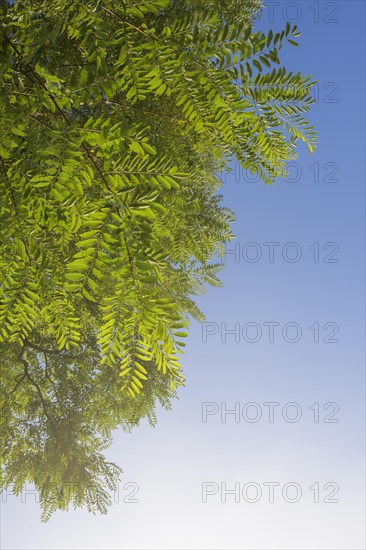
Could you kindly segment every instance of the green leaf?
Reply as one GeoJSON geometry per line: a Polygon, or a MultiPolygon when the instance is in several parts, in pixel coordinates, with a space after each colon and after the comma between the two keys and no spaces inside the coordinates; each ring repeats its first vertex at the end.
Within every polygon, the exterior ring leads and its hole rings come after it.
{"type": "Polygon", "coordinates": [[[87,291],[85,287],[82,288],[82,293],[85,298],[90,301],[95,302],[97,301],[95,297],[90,293],[87,291]]]}
{"type": "Polygon", "coordinates": [[[81,70],[79,82],[79,87],[82,87],[87,82],[88,78],[88,74],[86,69],[84,68],[81,70]]]}
{"type": "Polygon", "coordinates": [[[65,276],[66,279],[72,281],[77,282],[75,281],[80,281],[85,276],[81,273],[66,273],[65,276]]]}

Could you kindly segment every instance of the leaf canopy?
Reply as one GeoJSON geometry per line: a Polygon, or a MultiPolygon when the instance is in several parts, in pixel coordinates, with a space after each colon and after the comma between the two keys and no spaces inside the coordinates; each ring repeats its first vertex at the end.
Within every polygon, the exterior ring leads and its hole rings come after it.
{"type": "MultiPolygon", "coordinates": [[[[234,158],[268,184],[286,171],[286,162],[294,158],[299,139],[313,151],[317,136],[304,116],[312,104],[312,78],[288,71],[280,64],[279,51],[299,36],[296,26],[287,25],[281,33],[253,31],[251,24],[261,5],[257,0],[198,1],[164,0],[85,0],[78,2],[59,0],[22,0],[1,2],[0,57],[0,161],[1,227],[0,339],[5,360],[3,365],[6,408],[17,417],[19,405],[27,407],[30,425],[16,425],[7,413],[4,421],[7,444],[10,435],[33,442],[27,451],[30,466],[19,475],[20,458],[14,445],[6,450],[6,482],[34,479],[43,489],[57,453],[64,457],[56,468],[55,479],[60,479],[65,471],[81,474],[83,462],[100,464],[101,476],[105,466],[95,454],[112,429],[106,418],[87,413],[74,424],[64,424],[61,405],[52,406],[58,395],[83,403],[88,396],[107,392],[123,401],[122,413],[115,425],[130,424],[151,413],[157,398],[169,399],[184,381],[180,361],[190,317],[203,318],[192,297],[204,292],[206,284],[221,286],[217,274],[222,266],[211,261],[232,237],[233,213],[221,204],[219,172],[234,158]],[[68,460],[54,434],[63,433],[70,451],[68,460]],[[36,448],[50,449],[46,463],[41,469],[36,448]],[[67,433],[79,433],[85,444],[70,443],[67,433]],[[74,469],[70,461],[73,453],[82,456],[74,469]],[[90,433],[95,429],[105,435],[98,441],[90,433]],[[54,431],[55,414],[60,427],[54,431]],[[33,427],[37,417],[42,429],[33,427]]],[[[66,506],[66,501],[55,493],[52,505],[66,506]]]]}

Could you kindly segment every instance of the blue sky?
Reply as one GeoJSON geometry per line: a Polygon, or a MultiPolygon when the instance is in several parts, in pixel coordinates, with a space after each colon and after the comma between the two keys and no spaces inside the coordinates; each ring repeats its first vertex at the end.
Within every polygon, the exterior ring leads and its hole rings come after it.
{"type": "Polygon", "coordinates": [[[318,79],[317,100],[309,116],[319,132],[319,146],[312,156],[301,146],[298,159],[291,167],[289,181],[279,181],[270,186],[248,180],[250,176],[234,165],[232,173],[223,175],[225,203],[236,212],[235,239],[228,248],[238,254],[228,253],[221,277],[225,288],[211,290],[197,301],[206,314],[206,324],[192,323],[184,364],[187,383],[171,412],[159,411],[157,428],[151,429],[146,423],[131,434],[118,433],[108,455],[125,469],[120,497],[107,517],[94,517],[85,512],[57,513],[47,525],[40,524],[38,507],[29,496],[25,503],[11,496],[1,505],[3,531],[0,546],[6,550],[45,549],[205,548],[266,549],[364,549],[364,506],[364,279],[365,81],[363,71],[365,63],[365,5],[364,1],[306,2],[271,2],[256,25],[257,30],[282,29],[288,20],[296,22],[302,34],[299,47],[285,47],[280,58],[285,66],[318,79]],[[270,483],[274,491],[274,502],[270,502],[270,483]],[[269,250],[275,253],[270,262],[269,250]],[[271,405],[274,417],[270,422],[271,405]]]}

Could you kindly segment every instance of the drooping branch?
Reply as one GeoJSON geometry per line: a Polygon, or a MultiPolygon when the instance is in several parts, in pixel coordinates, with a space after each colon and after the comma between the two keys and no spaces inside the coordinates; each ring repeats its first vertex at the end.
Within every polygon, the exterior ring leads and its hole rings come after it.
{"type": "Polygon", "coordinates": [[[25,375],[36,390],[39,396],[42,406],[44,413],[46,417],[53,429],[55,428],[54,422],[48,410],[48,406],[45,400],[40,387],[39,385],[30,374],[29,366],[26,360],[25,360],[22,356],[21,361],[24,366],[24,371],[25,375]]]}

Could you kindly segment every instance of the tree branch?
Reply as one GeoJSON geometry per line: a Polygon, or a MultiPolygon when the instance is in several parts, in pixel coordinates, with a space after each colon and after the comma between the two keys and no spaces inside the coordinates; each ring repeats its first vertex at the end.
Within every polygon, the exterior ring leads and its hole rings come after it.
{"type": "Polygon", "coordinates": [[[36,389],[40,399],[44,413],[51,426],[54,428],[54,422],[47,409],[47,404],[44,398],[41,390],[38,384],[32,377],[30,374],[29,370],[29,366],[27,362],[24,358],[21,358],[21,362],[23,363],[24,367],[24,371],[25,375],[36,389]]]}

